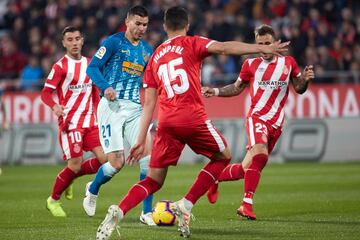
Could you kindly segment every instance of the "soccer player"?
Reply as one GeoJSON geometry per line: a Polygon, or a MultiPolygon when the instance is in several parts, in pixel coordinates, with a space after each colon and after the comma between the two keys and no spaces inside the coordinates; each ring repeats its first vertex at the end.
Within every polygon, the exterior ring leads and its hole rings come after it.
{"type": "Polygon", "coordinates": [[[183,237],[190,237],[189,220],[190,213],[193,206],[201,196],[207,192],[230,161],[231,155],[224,138],[208,119],[204,107],[201,94],[200,75],[200,70],[203,59],[212,54],[232,54],[237,55],[262,52],[267,53],[278,53],[286,50],[287,43],[277,42],[271,45],[246,44],[241,42],[219,42],[199,36],[185,36],[189,28],[187,11],[181,7],[172,7],[165,12],[164,27],[169,39],[158,47],[152,56],[147,66],[144,77],[145,95],[144,109],[142,114],[140,130],[136,145],[131,149],[127,160],[130,164],[134,161],[138,160],[143,153],[145,147],[147,130],[150,124],[157,99],[159,100],[158,126],[155,138],[147,178],[133,185],[126,195],[119,204],[110,206],[104,220],[100,225],[97,232],[97,239],[105,240],[109,238],[118,223],[129,210],[133,208],[147,196],[159,190],[163,184],[170,165],[176,165],[185,144],[189,145],[193,151],[209,158],[210,162],[202,169],[185,197],[174,203],[173,210],[178,217],[180,231],[183,237]]]}
{"type": "MultiPolygon", "coordinates": [[[[146,42],[141,39],[146,31],[148,24],[148,14],[146,9],[141,6],[134,6],[128,12],[125,22],[127,27],[126,32],[117,33],[106,38],[101,45],[89,64],[87,72],[91,78],[102,91],[102,97],[99,104],[98,112],[98,116],[100,132],[100,139],[108,160],[98,171],[92,182],[87,183],[83,206],[86,212],[90,216],[94,216],[96,209],[96,201],[101,185],[109,181],[115,174],[121,170],[125,163],[124,148],[124,141],[130,146],[134,146],[139,130],[139,125],[142,108],[140,101],[140,95],[139,91],[141,79],[146,65],[153,51],[151,46],[146,42]]],[[[140,221],[145,224],[150,225],[155,225],[152,218],[152,202],[153,196],[151,195],[144,201],[143,210],[140,216],[140,221]]],[[[147,173],[151,149],[151,137],[149,132],[147,139],[146,150],[140,162],[140,180],[144,179],[147,173]]]]}
{"type": "MultiPolygon", "coordinates": [[[[218,181],[234,181],[244,178],[244,196],[243,201],[236,213],[249,219],[255,220],[256,216],[252,208],[254,194],[259,183],[261,172],[268,160],[268,156],[272,151],[281,134],[284,120],[284,106],[287,99],[290,84],[292,84],[295,90],[299,94],[304,93],[307,89],[309,83],[314,77],[313,66],[306,66],[302,76],[299,71],[298,66],[294,58],[290,56],[279,56],[272,54],[263,54],[259,57],[248,59],[244,62],[239,76],[235,83],[219,88],[202,87],[202,92],[205,97],[218,96],[223,97],[227,97],[239,95],[248,85],[250,87],[251,105],[247,115],[246,124],[247,137],[248,137],[247,153],[243,162],[238,164],[231,164],[227,166],[219,177],[218,181]]],[[[255,40],[258,45],[269,45],[275,42],[275,33],[271,26],[266,25],[262,25],[255,29],[255,40]]],[[[218,196],[218,185],[216,182],[209,190],[207,195],[208,199],[211,203],[215,203],[218,196]]]]}
{"type": "Polygon", "coordinates": [[[46,206],[53,216],[60,217],[66,217],[66,214],[62,208],[59,200],[63,192],[67,189],[65,193],[65,198],[72,199],[71,184],[75,178],[83,175],[96,173],[102,163],[106,162],[106,157],[102,149],[100,142],[95,111],[99,100],[99,93],[97,88],[86,74],[86,67],[91,60],[81,55],[81,51],[84,41],[84,39],[79,29],[72,26],[67,26],[62,33],[62,43],[67,53],[57,62],[53,66],[51,71],[48,76],[41,94],[42,101],[51,108],[58,118],[59,132],[59,140],[63,153],[63,159],[67,161],[67,165],[56,177],[51,195],[47,200],[46,206]],[[95,157],[83,161],[83,151],[93,151],[95,157]],[[55,90],[59,101],[55,102],[51,96],[55,90]]]}

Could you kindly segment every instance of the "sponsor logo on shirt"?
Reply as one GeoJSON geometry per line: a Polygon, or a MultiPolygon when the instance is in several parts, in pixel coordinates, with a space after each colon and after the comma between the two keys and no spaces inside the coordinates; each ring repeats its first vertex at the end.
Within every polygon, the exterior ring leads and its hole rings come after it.
{"type": "Polygon", "coordinates": [[[106,48],[103,46],[101,47],[97,50],[97,51],[95,55],[97,58],[102,59],[106,52],[106,48]]]}
{"type": "Polygon", "coordinates": [[[287,88],[288,86],[288,82],[286,81],[276,81],[262,80],[264,81],[259,81],[258,84],[261,89],[265,90],[267,88],[274,89],[278,89],[287,88]]]}
{"type": "Polygon", "coordinates": [[[89,88],[93,87],[92,86],[92,83],[85,83],[87,84],[82,84],[70,85],[69,88],[71,91],[86,91],[88,87],[89,88]]]}
{"type": "Polygon", "coordinates": [[[144,69],[144,66],[139,64],[127,61],[123,61],[122,66],[122,71],[133,75],[140,76],[142,73],[144,69]]]}

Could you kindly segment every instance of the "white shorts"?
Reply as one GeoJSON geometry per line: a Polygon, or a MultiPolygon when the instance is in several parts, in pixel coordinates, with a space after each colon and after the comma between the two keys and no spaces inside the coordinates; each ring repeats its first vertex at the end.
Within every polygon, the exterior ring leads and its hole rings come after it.
{"type": "Polygon", "coordinates": [[[140,120],[142,109],[142,105],[128,100],[119,99],[115,101],[109,101],[104,97],[102,97],[99,103],[97,113],[99,130],[100,140],[102,146],[105,154],[116,151],[124,150],[124,141],[129,147],[133,146],[136,142],[139,131],[140,120]]]}

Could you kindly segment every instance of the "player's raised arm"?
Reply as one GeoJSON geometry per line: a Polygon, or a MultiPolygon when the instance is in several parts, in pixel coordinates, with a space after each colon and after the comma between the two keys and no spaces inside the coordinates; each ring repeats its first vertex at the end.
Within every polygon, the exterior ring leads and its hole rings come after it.
{"type": "Polygon", "coordinates": [[[302,94],[307,90],[309,82],[313,79],[314,79],[315,75],[314,73],[313,66],[311,65],[307,66],[306,66],[304,70],[302,75],[297,76],[291,79],[291,82],[295,90],[298,94],[302,94]]]}
{"type": "Polygon", "coordinates": [[[208,48],[208,52],[213,54],[234,55],[241,55],[261,53],[268,54],[273,54],[280,55],[285,53],[288,51],[288,47],[290,43],[291,42],[286,42],[282,43],[280,40],[269,45],[251,44],[236,41],[220,42],[215,42],[211,44],[208,48]]]}
{"type": "Polygon", "coordinates": [[[142,113],[140,121],[140,128],[138,138],[137,137],[137,142],[130,150],[129,157],[128,155],[127,161],[130,166],[133,162],[137,161],[142,157],[145,147],[147,133],[152,120],[153,112],[154,112],[157,100],[157,89],[153,88],[146,88],[145,91],[145,99],[142,113]]]}

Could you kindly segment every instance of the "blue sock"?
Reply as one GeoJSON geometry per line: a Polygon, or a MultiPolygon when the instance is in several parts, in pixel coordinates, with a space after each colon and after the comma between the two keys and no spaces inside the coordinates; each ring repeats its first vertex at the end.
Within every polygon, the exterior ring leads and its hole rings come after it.
{"type": "MultiPolygon", "coordinates": [[[[146,179],[145,178],[147,174],[148,166],[150,158],[150,156],[146,156],[140,160],[140,180],[146,179]]],[[[152,206],[153,198],[153,194],[152,194],[148,196],[143,200],[143,210],[144,214],[150,212],[152,212],[152,206]]]]}
{"type": "Polygon", "coordinates": [[[99,190],[102,184],[103,184],[109,181],[118,171],[118,170],[111,166],[112,165],[108,162],[107,162],[101,166],[98,170],[89,188],[89,192],[95,195],[98,195],[99,190]]]}

